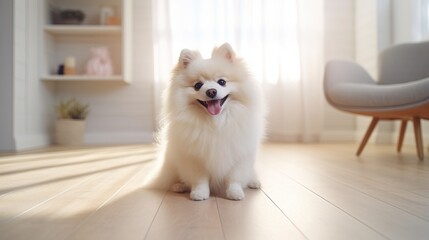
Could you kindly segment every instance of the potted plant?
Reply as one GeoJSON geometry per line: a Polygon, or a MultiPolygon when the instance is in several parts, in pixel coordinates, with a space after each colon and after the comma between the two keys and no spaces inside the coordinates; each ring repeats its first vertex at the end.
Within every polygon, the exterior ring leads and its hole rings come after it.
{"type": "Polygon", "coordinates": [[[86,104],[82,104],[75,99],[71,99],[67,101],[61,101],[59,105],[56,106],[56,110],[58,117],[56,122],[55,141],[57,144],[62,145],[77,146],[82,145],[84,137],[85,124],[85,120],[89,112],[89,106],[86,104]]]}

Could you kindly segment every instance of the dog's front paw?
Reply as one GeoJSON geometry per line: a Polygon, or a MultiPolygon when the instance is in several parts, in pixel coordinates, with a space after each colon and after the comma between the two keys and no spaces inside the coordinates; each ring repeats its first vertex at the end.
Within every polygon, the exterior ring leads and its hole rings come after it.
{"type": "Polygon", "coordinates": [[[242,188],[240,184],[234,183],[229,185],[226,191],[226,195],[228,199],[233,200],[242,200],[244,197],[245,196],[242,188]]]}
{"type": "Polygon", "coordinates": [[[209,192],[194,190],[195,191],[191,191],[190,196],[191,199],[195,201],[200,201],[205,200],[209,198],[209,192]]]}
{"type": "Polygon", "coordinates": [[[210,194],[210,190],[208,184],[200,184],[192,188],[190,195],[190,198],[195,201],[200,201],[208,199],[210,194]]]}

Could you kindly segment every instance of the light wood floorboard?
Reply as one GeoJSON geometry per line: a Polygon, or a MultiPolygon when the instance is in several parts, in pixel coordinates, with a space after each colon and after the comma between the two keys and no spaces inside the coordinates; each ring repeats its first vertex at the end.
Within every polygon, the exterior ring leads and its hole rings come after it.
{"type": "Polygon", "coordinates": [[[196,202],[189,200],[189,195],[143,189],[142,184],[154,165],[156,154],[154,146],[140,145],[70,148],[55,147],[17,154],[0,154],[0,239],[207,239],[425,239],[429,238],[429,158],[419,162],[414,146],[403,146],[401,154],[397,154],[393,145],[380,146],[368,145],[360,157],[353,156],[357,144],[264,144],[258,156],[257,169],[263,187],[259,190],[245,190],[246,198],[241,201],[230,201],[222,197],[212,196],[206,201],[196,202]]]}
{"type": "Polygon", "coordinates": [[[267,197],[263,191],[251,190],[245,191],[246,197],[245,201],[232,201],[221,198],[217,198],[218,207],[220,214],[222,225],[226,239],[238,240],[245,239],[251,240],[266,239],[305,239],[305,237],[291,221],[287,216],[282,213],[271,199],[267,197]]]}
{"type": "Polygon", "coordinates": [[[168,192],[166,195],[160,208],[145,239],[152,240],[179,239],[211,239],[215,240],[224,238],[223,234],[215,197],[204,201],[198,201],[194,202],[189,200],[187,194],[180,194],[168,192]]]}

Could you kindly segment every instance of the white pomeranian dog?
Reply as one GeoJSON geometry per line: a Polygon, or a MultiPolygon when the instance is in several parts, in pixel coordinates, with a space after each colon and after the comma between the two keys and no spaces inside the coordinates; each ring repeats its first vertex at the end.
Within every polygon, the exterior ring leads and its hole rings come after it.
{"type": "Polygon", "coordinates": [[[153,188],[169,189],[176,192],[190,192],[190,199],[195,200],[204,200],[210,197],[210,191],[225,196],[229,199],[240,200],[244,198],[243,187],[260,188],[260,183],[254,171],[255,156],[264,132],[264,119],[265,111],[261,88],[249,72],[242,60],[236,57],[235,53],[229,44],[225,42],[222,46],[213,49],[211,59],[202,59],[199,52],[185,49],[181,51],[179,61],[173,72],[173,77],[164,93],[160,137],[162,164],[157,175],[149,185],[153,188]]]}

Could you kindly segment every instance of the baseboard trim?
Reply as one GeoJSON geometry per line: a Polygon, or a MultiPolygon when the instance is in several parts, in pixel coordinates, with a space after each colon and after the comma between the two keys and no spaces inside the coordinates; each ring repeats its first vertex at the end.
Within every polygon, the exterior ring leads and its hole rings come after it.
{"type": "MultiPolygon", "coordinates": [[[[111,133],[86,133],[84,143],[87,144],[146,144],[154,142],[154,132],[135,132],[121,133],[113,132],[111,133]]],[[[50,135],[40,134],[39,135],[15,136],[15,151],[29,150],[49,146],[52,144],[52,138],[50,135]]],[[[359,142],[363,136],[363,132],[351,130],[331,130],[327,131],[323,131],[320,135],[319,142],[359,142]]],[[[396,144],[397,139],[394,137],[398,135],[397,131],[390,133],[384,133],[377,137],[373,136],[371,138],[369,144],[373,143],[377,143],[381,144],[385,143],[396,144]]],[[[301,142],[300,136],[292,135],[287,136],[272,136],[267,138],[266,141],[281,142],[301,142]]],[[[414,132],[408,130],[404,138],[404,145],[415,145],[415,141],[414,132]]],[[[427,135],[423,135],[423,143],[425,147],[429,144],[429,136],[427,135]]],[[[378,134],[375,131],[374,134],[378,134]]]]}
{"type": "Polygon", "coordinates": [[[350,142],[356,142],[357,137],[356,134],[357,134],[356,131],[352,130],[326,130],[322,132],[320,136],[320,141],[323,142],[337,142],[341,141],[350,142]]]}
{"type": "Polygon", "coordinates": [[[44,147],[51,145],[51,136],[48,134],[39,134],[35,135],[19,135],[15,136],[15,151],[18,151],[29,150],[44,147]]]}
{"type": "Polygon", "coordinates": [[[154,132],[119,132],[121,133],[116,132],[112,132],[110,133],[86,133],[84,139],[84,144],[137,144],[141,143],[142,144],[153,143],[154,139],[154,132]]]}

